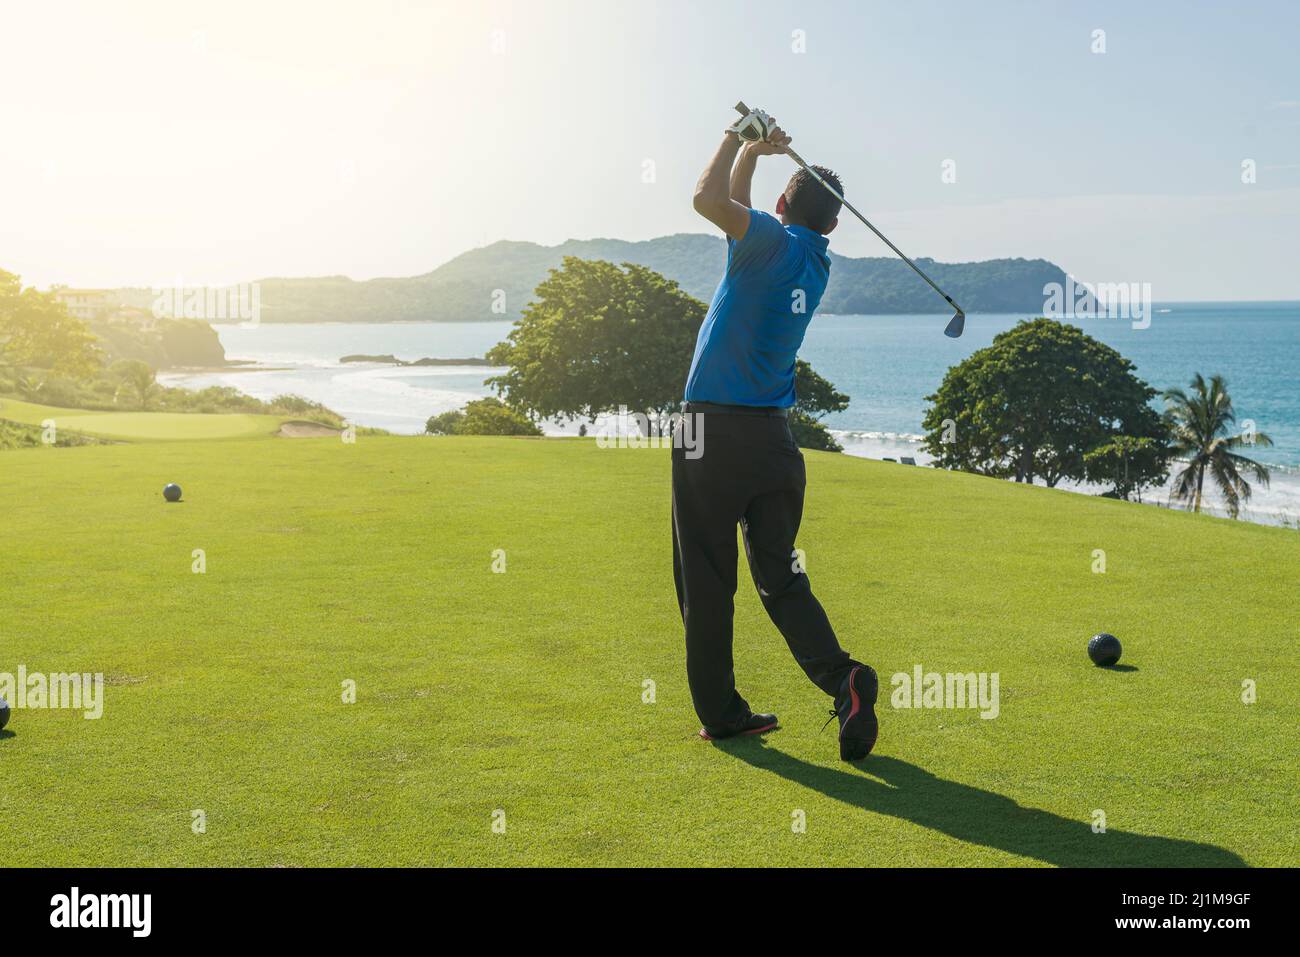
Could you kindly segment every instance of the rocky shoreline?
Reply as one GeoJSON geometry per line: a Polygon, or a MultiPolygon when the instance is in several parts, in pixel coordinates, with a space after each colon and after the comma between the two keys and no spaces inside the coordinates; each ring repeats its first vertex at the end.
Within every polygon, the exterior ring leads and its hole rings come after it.
{"type": "Polygon", "coordinates": [[[402,360],[392,355],[375,355],[358,354],[340,357],[340,363],[373,363],[412,367],[425,366],[487,366],[491,364],[484,357],[456,358],[423,358],[412,361],[402,360]]]}

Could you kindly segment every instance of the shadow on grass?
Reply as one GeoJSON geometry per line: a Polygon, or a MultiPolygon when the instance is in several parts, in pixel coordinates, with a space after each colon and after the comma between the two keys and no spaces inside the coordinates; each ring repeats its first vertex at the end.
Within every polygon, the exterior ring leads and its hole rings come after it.
{"type": "Polygon", "coordinates": [[[0,731],[0,740],[5,740],[11,738],[16,737],[16,733],[11,730],[5,729],[0,731]]]}
{"type": "Polygon", "coordinates": [[[1116,665],[1098,666],[1102,670],[1125,673],[1136,672],[1139,670],[1137,666],[1125,664],[1114,664],[1116,665]]]}
{"type": "MultiPolygon", "coordinates": [[[[1246,863],[1236,854],[1214,845],[1108,829],[1103,835],[1092,832],[1090,820],[1075,820],[1020,805],[1003,795],[942,779],[921,768],[892,757],[873,754],[852,771],[823,767],[794,758],[753,737],[714,742],[712,746],[742,761],[862,810],[905,820],[969,843],[997,849],[1063,867],[1145,866],[1150,867],[1242,867],[1246,863]]],[[[862,845],[855,863],[863,867],[874,864],[871,846],[862,845]]]]}

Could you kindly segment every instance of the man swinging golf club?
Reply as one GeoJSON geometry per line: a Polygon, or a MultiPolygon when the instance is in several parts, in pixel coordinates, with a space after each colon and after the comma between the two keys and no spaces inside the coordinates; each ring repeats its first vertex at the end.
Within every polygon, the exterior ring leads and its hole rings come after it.
{"type": "MultiPolygon", "coordinates": [[[[672,505],[675,582],[686,634],[688,681],[705,739],[766,732],[778,726],[775,714],[754,713],[736,688],[733,667],[733,601],[737,583],[736,526],[741,528],[748,563],[764,607],[809,678],[833,699],[842,759],[855,761],[869,754],[877,738],[876,673],[842,650],[794,549],[805,493],[805,466],[786,418],[795,401],[795,362],[806,328],[829,280],[828,235],[835,226],[842,202],[805,168],[796,172],[775,204],[776,216],[751,208],[750,188],[759,156],[787,153],[791,138],[759,110],[730,127],[695,189],[694,209],[728,234],[728,258],[725,272],[699,332],[685,392],[684,416],[697,433],[699,455],[688,456],[683,444],[675,441],[672,458],[672,505]]],[[[839,179],[828,169],[815,167],[816,174],[842,196],[839,179]]]]}

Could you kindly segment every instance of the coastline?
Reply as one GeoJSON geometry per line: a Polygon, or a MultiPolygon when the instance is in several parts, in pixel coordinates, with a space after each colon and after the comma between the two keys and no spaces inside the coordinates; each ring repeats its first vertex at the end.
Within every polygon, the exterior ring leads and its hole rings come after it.
{"type": "Polygon", "coordinates": [[[222,365],[192,366],[168,366],[157,370],[158,376],[171,375],[188,375],[248,371],[277,371],[263,365],[258,360],[250,359],[242,360],[228,360],[222,365]]]}
{"type": "MultiPolygon", "coordinates": [[[[234,367],[190,371],[172,370],[159,376],[160,384],[199,388],[217,384],[228,385],[262,400],[292,391],[324,404],[357,425],[379,427],[395,434],[421,435],[426,415],[384,413],[331,399],[331,393],[346,384],[360,382],[398,404],[432,402],[430,415],[460,407],[466,401],[491,393],[481,388],[473,392],[436,390],[431,388],[447,377],[466,376],[475,382],[500,369],[488,366],[430,365],[393,365],[386,363],[323,363],[313,366],[260,365],[255,362],[234,367]],[[251,385],[264,376],[246,377],[244,373],[263,373],[266,380],[283,379],[283,386],[251,385]],[[324,376],[324,388],[313,388],[313,375],[324,376]],[[227,376],[239,375],[244,381],[237,384],[220,381],[227,376]],[[419,377],[419,386],[402,380],[414,376],[419,377]]],[[[931,467],[932,458],[921,447],[922,436],[911,432],[829,428],[830,433],[843,447],[843,455],[878,460],[913,458],[915,467],[898,462],[900,468],[931,467]]],[[[1257,488],[1253,501],[1242,508],[1240,520],[1281,527],[1300,527],[1300,469],[1271,463],[1272,480],[1268,489],[1257,488]]],[[[546,437],[577,437],[584,423],[590,436],[602,431],[616,435],[616,415],[598,417],[596,423],[549,420],[541,424],[546,437]]],[[[1142,504],[1185,510],[1169,498],[1174,468],[1162,487],[1144,490],[1142,504]]],[[[1054,487],[1076,494],[1099,495],[1103,487],[1063,482],[1054,487]]],[[[1201,512],[1227,517],[1212,491],[1201,512]]]]}
{"type": "MultiPolygon", "coordinates": [[[[290,393],[319,402],[355,422],[400,434],[419,434],[430,416],[462,407],[467,401],[495,394],[483,381],[503,370],[483,365],[411,364],[418,357],[482,357],[511,331],[508,318],[489,321],[429,322],[214,325],[231,361],[222,368],[167,370],[158,381],[200,390],[213,384],[231,387],[263,400],[290,393]],[[344,356],[395,357],[403,364],[339,361],[344,356]]],[[[1104,324],[1084,324],[1085,329],[1133,360],[1141,377],[1157,389],[1183,384],[1192,370],[1219,371],[1228,375],[1241,420],[1256,420],[1276,441],[1259,459],[1272,470],[1271,488],[1259,488],[1242,513],[1245,520],[1276,525],[1300,523],[1300,398],[1289,384],[1300,350],[1300,309],[1277,311],[1269,301],[1212,308],[1203,304],[1160,303],[1159,320],[1145,331],[1104,324]]],[[[916,316],[839,316],[820,313],[808,333],[802,355],[853,402],[847,411],[828,416],[824,423],[850,456],[878,459],[911,457],[921,466],[930,460],[919,447],[924,400],[951,366],[1023,317],[974,314],[965,338],[924,347],[916,316]]],[[[576,435],[580,423],[542,423],[547,435],[576,435]]],[[[1144,493],[1144,500],[1168,505],[1167,486],[1144,493]]],[[[1095,493],[1100,489],[1062,486],[1079,494],[1095,493]]]]}
{"type": "MultiPolygon", "coordinates": [[[[1239,520],[1279,527],[1300,528],[1300,469],[1283,465],[1270,465],[1271,480],[1267,490],[1256,485],[1252,501],[1242,507],[1239,520]]],[[[831,433],[844,448],[844,454],[877,460],[900,459],[905,456],[915,459],[915,466],[898,463],[901,468],[916,467],[931,468],[933,458],[920,447],[920,436],[892,436],[888,433],[868,433],[830,429],[831,433]]],[[[1170,475],[1162,485],[1143,489],[1141,500],[1132,503],[1184,511],[1190,510],[1171,498],[1173,477],[1185,463],[1176,459],[1170,470],[1170,475]]],[[[1062,481],[1055,488],[1076,494],[1099,496],[1106,488],[1100,485],[1062,481]]],[[[1219,504],[1217,491],[1208,490],[1201,512],[1229,519],[1226,509],[1219,504]]],[[[1045,484],[1035,481],[1034,486],[1046,488],[1045,484]]]]}

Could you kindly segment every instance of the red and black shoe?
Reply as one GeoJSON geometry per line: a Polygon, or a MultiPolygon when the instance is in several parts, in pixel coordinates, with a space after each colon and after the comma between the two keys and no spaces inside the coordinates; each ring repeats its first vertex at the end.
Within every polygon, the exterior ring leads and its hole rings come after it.
{"type": "Polygon", "coordinates": [[[779,727],[776,714],[759,714],[751,713],[739,723],[723,728],[701,728],[699,735],[706,740],[720,740],[736,736],[761,734],[779,727]]]}
{"type": "Polygon", "coordinates": [[[840,729],[839,739],[841,759],[845,761],[858,761],[868,756],[876,743],[878,735],[878,723],[874,708],[878,692],[878,679],[873,669],[865,665],[854,665],[845,680],[844,687],[836,701],[836,708],[830,712],[832,719],[839,717],[840,729]]]}

